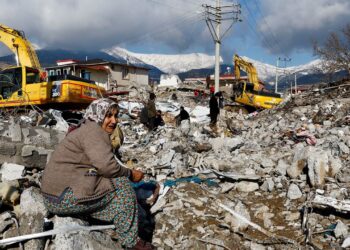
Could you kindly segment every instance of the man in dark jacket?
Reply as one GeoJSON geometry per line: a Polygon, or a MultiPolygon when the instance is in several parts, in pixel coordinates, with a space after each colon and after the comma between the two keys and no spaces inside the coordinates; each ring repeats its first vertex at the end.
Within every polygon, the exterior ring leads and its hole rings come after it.
{"type": "Polygon", "coordinates": [[[157,112],[154,123],[155,128],[157,128],[159,126],[163,126],[165,125],[164,121],[162,117],[162,113],[161,110],[157,110],[157,112]]]}
{"type": "Polygon", "coordinates": [[[190,120],[190,117],[188,113],[184,108],[183,106],[180,107],[180,111],[179,115],[178,115],[175,117],[176,121],[176,125],[179,126],[181,125],[181,121],[189,119],[187,120],[190,120]]]}
{"type": "Polygon", "coordinates": [[[150,95],[149,100],[147,104],[148,120],[148,128],[151,132],[153,130],[155,126],[154,124],[156,116],[156,112],[155,101],[156,95],[154,93],[150,93],[150,95]]]}
{"type": "Polygon", "coordinates": [[[217,121],[217,116],[218,116],[220,111],[219,109],[219,105],[218,101],[220,94],[218,92],[214,94],[216,95],[212,95],[209,102],[210,115],[210,119],[211,119],[210,125],[216,125],[217,121]]]}

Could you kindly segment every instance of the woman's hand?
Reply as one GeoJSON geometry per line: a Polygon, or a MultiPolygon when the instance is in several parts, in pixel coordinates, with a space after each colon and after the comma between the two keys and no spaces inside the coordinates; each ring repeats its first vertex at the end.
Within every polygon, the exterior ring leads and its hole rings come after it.
{"type": "Polygon", "coordinates": [[[144,175],[145,174],[141,171],[137,170],[131,170],[131,174],[130,178],[132,182],[139,182],[143,179],[144,175]]]}

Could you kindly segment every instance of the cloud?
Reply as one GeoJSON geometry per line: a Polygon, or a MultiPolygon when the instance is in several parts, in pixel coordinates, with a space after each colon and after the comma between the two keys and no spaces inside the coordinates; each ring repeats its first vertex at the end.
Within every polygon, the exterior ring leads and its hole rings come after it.
{"type": "Polygon", "coordinates": [[[264,34],[265,39],[269,40],[267,44],[261,41],[262,45],[267,48],[273,53],[283,53],[287,54],[299,50],[311,49],[313,41],[324,42],[330,32],[335,32],[339,31],[348,23],[350,23],[350,17],[349,13],[350,7],[350,0],[344,0],[263,0],[260,9],[264,17],[258,21],[260,33],[264,34]]]}
{"type": "MultiPolygon", "coordinates": [[[[203,32],[207,28],[200,13],[203,9],[200,2],[181,0],[174,1],[166,0],[105,0],[101,1],[91,0],[15,0],[2,0],[2,5],[0,9],[0,23],[20,30],[24,30],[29,40],[42,48],[57,48],[77,50],[101,49],[123,44],[128,46],[141,43],[145,40],[164,45],[178,51],[182,51],[208,42],[201,40],[203,32]]],[[[205,34],[209,37],[209,32],[205,34]]]]}

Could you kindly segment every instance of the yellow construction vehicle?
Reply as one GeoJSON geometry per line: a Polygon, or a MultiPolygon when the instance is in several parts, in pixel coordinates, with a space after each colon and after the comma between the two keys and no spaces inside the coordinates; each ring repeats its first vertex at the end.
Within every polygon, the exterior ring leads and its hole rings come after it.
{"type": "Polygon", "coordinates": [[[235,54],[233,59],[234,63],[234,68],[235,80],[236,82],[233,86],[233,97],[234,101],[243,105],[255,109],[268,109],[273,107],[279,104],[282,100],[281,95],[276,93],[269,92],[263,89],[263,84],[259,83],[257,72],[255,68],[252,63],[246,61],[242,58],[235,54]],[[247,80],[241,80],[241,70],[247,74],[247,80]]]}
{"type": "Polygon", "coordinates": [[[14,107],[28,105],[49,105],[52,107],[80,108],[88,105],[93,100],[105,94],[105,89],[98,86],[90,81],[68,75],[64,75],[51,81],[45,74],[41,67],[36,53],[31,44],[25,37],[22,31],[15,30],[4,25],[0,24],[0,41],[4,44],[15,54],[16,58],[17,66],[0,71],[0,107],[14,107]]]}

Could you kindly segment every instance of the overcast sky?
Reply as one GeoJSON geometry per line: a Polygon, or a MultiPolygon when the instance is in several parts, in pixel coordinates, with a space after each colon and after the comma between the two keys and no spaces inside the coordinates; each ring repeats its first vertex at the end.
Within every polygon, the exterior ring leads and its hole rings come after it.
{"type": "MultiPolygon", "coordinates": [[[[28,39],[34,44],[41,48],[58,48],[72,50],[99,50],[119,46],[138,53],[163,53],[172,54],[198,52],[214,54],[214,45],[210,34],[204,20],[202,4],[215,5],[215,0],[69,0],[0,0],[0,23],[24,31],[28,39]]],[[[350,0],[240,0],[242,22],[234,24],[232,29],[223,41],[222,50],[222,55],[226,61],[230,61],[234,52],[255,59],[274,64],[277,57],[290,56],[292,60],[289,65],[297,65],[312,60],[312,41],[316,40],[320,42],[324,41],[330,32],[341,30],[350,20],[350,0]]],[[[0,56],[9,53],[2,44],[0,50],[0,56]]],[[[222,4],[226,5],[233,2],[221,0],[222,4]]]]}

